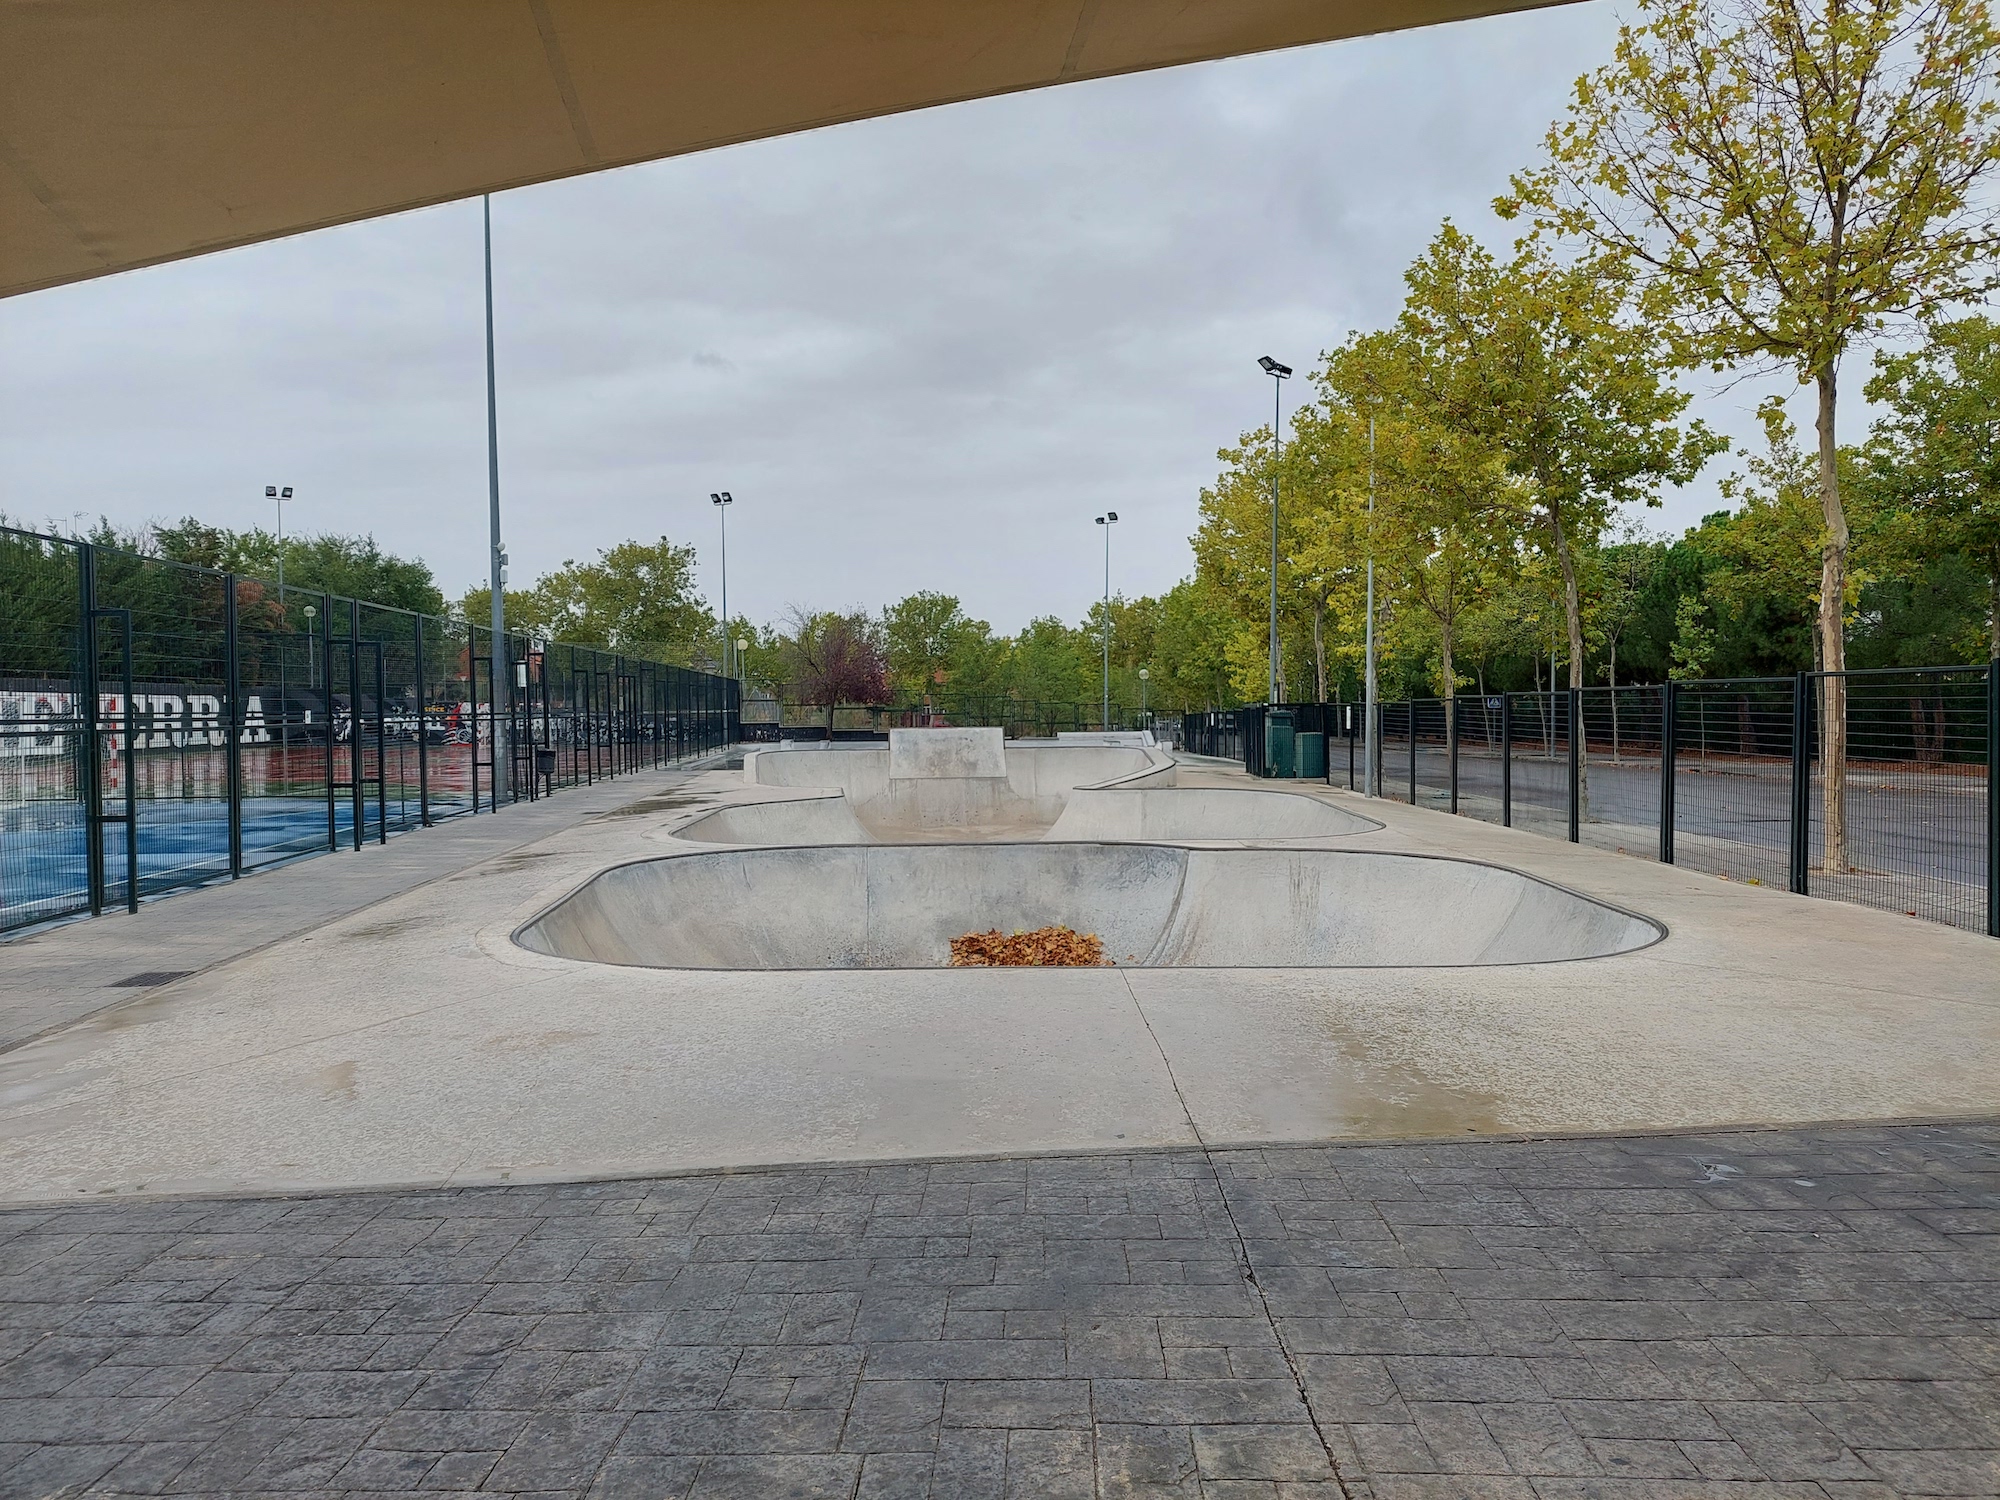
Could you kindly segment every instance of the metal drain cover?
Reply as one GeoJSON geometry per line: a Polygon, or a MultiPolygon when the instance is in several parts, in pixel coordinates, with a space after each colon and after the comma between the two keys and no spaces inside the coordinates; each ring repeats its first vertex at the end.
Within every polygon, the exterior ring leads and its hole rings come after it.
{"type": "Polygon", "coordinates": [[[189,976],[195,971],[185,970],[183,971],[152,971],[142,972],[114,982],[108,987],[121,988],[127,987],[136,988],[158,987],[189,976]]]}

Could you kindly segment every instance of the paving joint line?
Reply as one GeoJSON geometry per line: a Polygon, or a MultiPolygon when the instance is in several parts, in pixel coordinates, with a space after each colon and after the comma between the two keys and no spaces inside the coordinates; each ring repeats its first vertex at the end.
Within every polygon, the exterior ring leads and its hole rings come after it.
{"type": "Polygon", "coordinates": [[[1239,1270],[1257,1296],[1260,1309],[1288,1371],[1342,1500],[1368,1500],[1374,1491],[1365,1479],[1357,1481],[1365,1487],[1358,1492],[1345,1475],[1310,1395],[1295,1356],[1277,1324],[1250,1257],[1248,1246],[1209,1146],[1188,1105],[1172,1065],[1125,971],[1118,971],[1138,1015],[1154,1045],[1202,1159],[1211,1174],[1235,1244],[1239,1270]]]}

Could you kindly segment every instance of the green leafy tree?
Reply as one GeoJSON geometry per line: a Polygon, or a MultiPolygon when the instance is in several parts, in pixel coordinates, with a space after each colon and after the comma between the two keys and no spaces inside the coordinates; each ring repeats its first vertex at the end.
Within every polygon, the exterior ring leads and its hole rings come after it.
{"type": "Polygon", "coordinates": [[[972,625],[957,597],[924,590],[905,598],[883,611],[883,633],[886,656],[896,691],[913,700],[929,698],[947,682],[960,636],[972,625]]]}
{"type": "Polygon", "coordinates": [[[1887,410],[1875,426],[1868,452],[1871,479],[1890,501],[1908,511],[1919,550],[1926,553],[1961,552],[1986,576],[1987,655],[2000,660],[2000,325],[1984,315],[1935,324],[1925,345],[1912,352],[1877,356],[1877,371],[1865,393],[1887,410]]]}
{"type": "MultiPolygon", "coordinates": [[[[385,552],[373,536],[347,536],[329,533],[286,537],[284,544],[284,581],[288,591],[320,592],[425,614],[441,614],[446,604],[427,563],[385,552]]],[[[146,550],[167,559],[213,569],[253,575],[266,584],[275,584],[279,551],[276,534],[255,528],[240,531],[210,526],[187,516],[176,524],[153,527],[146,550]]]]}
{"type": "Polygon", "coordinates": [[[1411,291],[1398,327],[1413,346],[1429,402],[1447,423],[1504,453],[1506,468],[1522,482],[1524,533],[1554,564],[1561,580],[1571,688],[1583,687],[1586,663],[1578,551],[1598,546],[1616,511],[1633,502],[1657,506],[1662,483],[1685,484],[1725,443],[1698,422],[1678,425],[1690,397],[1670,380],[1664,341],[1649,320],[1631,315],[1629,282],[1617,260],[1597,256],[1562,265],[1531,238],[1504,264],[1449,222],[1406,276],[1411,291]]]}
{"type": "MultiPolygon", "coordinates": [[[[1724,367],[1755,359],[1777,360],[1817,390],[1818,495],[1823,515],[1819,617],[1822,661],[1831,672],[1845,667],[1848,529],[1838,470],[1837,369],[1846,350],[1898,318],[1929,313],[2000,287],[1995,225],[1984,194],[2000,153],[1995,124],[1995,38],[1984,0],[1758,0],[1725,6],[1706,0],[1638,0],[1643,25],[1622,27],[1614,62],[1579,80],[1567,118],[1549,131],[1545,166],[1516,176],[1502,213],[1531,212],[1542,225],[1591,243],[1645,273],[1647,300],[1684,362],[1724,367]]],[[[1845,802],[1846,726],[1844,679],[1823,678],[1824,862],[1830,872],[1847,868],[1845,802]]]]}

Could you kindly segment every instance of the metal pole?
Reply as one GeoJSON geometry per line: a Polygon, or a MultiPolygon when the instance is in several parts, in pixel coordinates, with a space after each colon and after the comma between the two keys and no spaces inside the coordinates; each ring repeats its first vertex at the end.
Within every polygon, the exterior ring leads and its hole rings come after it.
{"type": "Polygon", "coordinates": [[[721,623],[723,628],[722,661],[725,675],[729,673],[732,651],[729,613],[727,607],[726,522],[728,502],[717,506],[721,527],[720,555],[721,569],[721,623]]]}
{"type": "Polygon", "coordinates": [[[429,798],[428,763],[427,668],[424,615],[415,615],[413,626],[413,641],[415,661],[415,709],[419,780],[419,817],[421,826],[432,827],[429,798]]]}
{"type": "Polygon", "coordinates": [[[99,673],[100,660],[95,593],[95,548],[90,542],[77,543],[79,631],[80,657],[77,678],[82,735],[80,784],[84,794],[86,830],[86,882],[90,915],[101,915],[105,905],[106,885],[103,843],[104,817],[102,789],[103,729],[99,673]]]}
{"type": "Polygon", "coordinates": [[[1369,421],[1368,513],[1369,531],[1366,567],[1365,660],[1364,685],[1364,756],[1366,781],[1365,796],[1380,797],[1378,723],[1379,719],[1375,629],[1374,566],[1372,543],[1372,519],[1375,508],[1375,417],[1371,414],[1369,421]]]}
{"type": "Polygon", "coordinates": [[[1579,687],[1567,690],[1568,774],[1568,842],[1580,843],[1580,804],[1583,733],[1581,721],[1582,691],[1579,687]]]}
{"type": "Polygon", "coordinates": [[[1280,501],[1279,463],[1281,456],[1280,434],[1282,379],[1273,372],[1274,386],[1273,453],[1271,487],[1271,537],[1269,591],[1269,665],[1267,702],[1273,704],[1279,702],[1279,659],[1278,588],[1280,501]]]}
{"type": "Polygon", "coordinates": [[[1987,764],[1987,930],[1989,935],[2000,939],[2000,659],[1989,660],[1987,679],[1986,750],[1987,764]]]}
{"type": "Polygon", "coordinates": [[[231,879],[241,878],[244,866],[242,815],[243,790],[240,737],[240,725],[243,718],[237,600],[237,581],[234,573],[225,573],[222,578],[225,591],[224,606],[225,710],[221,717],[224,740],[225,785],[228,802],[227,825],[228,853],[231,879]]]}
{"type": "Polygon", "coordinates": [[[1675,684],[1670,680],[1662,684],[1661,781],[1659,796],[1660,810],[1660,862],[1670,865],[1675,862],[1674,840],[1677,721],[1678,696],[1675,684]]]}
{"type": "Polygon", "coordinates": [[[350,691],[350,728],[351,836],[353,848],[358,852],[365,843],[365,804],[364,751],[362,724],[362,683],[360,672],[359,601],[349,599],[348,662],[348,680],[350,691]]]}
{"type": "Polygon", "coordinates": [[[139,872],[139,831],[136,782],[137,750],[132,616],[130,608],[118,610],[122,634],[124,718],[126,838],[125,843],[126,907],[129,914],[139,910],[140,881],[139,872]]]}
{"type": "Polygon", "coordinates": [[[1511,827],[1512,799],[1512,774],[1511,751],[1513,735],[1513,698],[1511,693],[1502,693],[1501,698],[1501,819],[1502,827],[1511,827]]]}
{"type": "Polygon", "coordinates": [[[1458,715],[1456,695],[1445,699],[1445,706],[1447,725],[1450,795],[1450,811],[1454,814],[1459,813],[1460,786],[1459,745],[1461,737],[1457,722],[1458,715]]]}
{"type": "Polygon", "coordinates": [[[1413,807],[1418,805],[1417,725],[1416,712],[1416,699],[1406,701],[1406,730],[1408,741],[1409,804],[1413,807]]]}
{"type": "MultiPolygon", "coordinates": [[[[502,538],[497,439],[497,389],[496,385],[490,194],[482,196],[486,373],[490,518],[490,674],[492,737],[492,794],[494,811],[508,788],[509,757],[504,743],[505,721],[499,710],[500,696],[512,686],[507,676],[504,601],[506,558],[502,538]]],[[[473,758],[476,762],[476,723],[475,719],[473,758]]]]}
{"type": "Polygon", "coordinates": [[[1111,525],[1107,522],[1104,527],[1104,617],[1102,623],[1102,639],[1103,689],[1101,726],[1107,733],[1111,728],[1109,713],[1109,646],[1110,624],[1109,601],[1109,556],[1111,525]]]}
{"type": "Polygon", "coordinates": [[[1810,710],[1811,674],[1799,671],[1794,678],[1794,699],[1792,721],[1792,775],[1790,821],[1790,890],[1795,894],[1808,895],[1810,834],[1810,804],[1811,772],[1810,739],[1811,729],[1810,710]]]}

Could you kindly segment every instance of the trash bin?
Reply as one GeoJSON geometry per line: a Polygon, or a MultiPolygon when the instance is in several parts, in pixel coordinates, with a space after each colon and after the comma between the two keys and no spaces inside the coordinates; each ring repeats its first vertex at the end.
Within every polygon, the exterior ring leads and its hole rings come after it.
{"type": "Polygon", "coordinates": [[[1327,760],[1326,756],[1327,736],[1319,732],[1302,732],[1295,735],[1296,755],[1296,776],[1301,779],[1324,780],[1327,770],[1327,760]]]}
{"type": "Polygon", "coordinates": [[[1270,708],[1266,716],[1266,748],[1264,774],[1269,777],[1290,779],[1296,775],[1295,752],[1295,715],[1290,709],[1270,708]]]}

